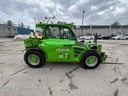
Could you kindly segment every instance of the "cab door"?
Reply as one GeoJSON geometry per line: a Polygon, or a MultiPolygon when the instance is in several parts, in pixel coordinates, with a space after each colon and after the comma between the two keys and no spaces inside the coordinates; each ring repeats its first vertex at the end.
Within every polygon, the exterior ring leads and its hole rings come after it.
{"type": "Polygon", "coordinates": [[[50,61],[61,61],[62,63],[63,59],[65,61],[69,59],[70,59],[70,53],[71,55],[73,51],[71,51],[71,47],[75,44],[75,36],[74,38],[70,30],[70,29],[71,28],[59,26],[49,26],[47,27],[46,28],[46,38],[48,38],[42,41],[44,42],[43,45],[44,43],[43,47],[47,54],[47,60],[50,61]]]}

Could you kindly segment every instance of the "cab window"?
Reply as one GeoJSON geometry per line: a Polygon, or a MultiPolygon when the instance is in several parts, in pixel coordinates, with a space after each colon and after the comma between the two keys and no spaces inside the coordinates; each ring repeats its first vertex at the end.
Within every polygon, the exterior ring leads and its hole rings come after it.
{"type": "Polygon", "coordinates": [[[75,40],[75,36],[74,35],[69,28],[60,26],[47,26],[46,29],[46,35],[45,33],[46,38],[53,38],[66,39],[75,40]]]}

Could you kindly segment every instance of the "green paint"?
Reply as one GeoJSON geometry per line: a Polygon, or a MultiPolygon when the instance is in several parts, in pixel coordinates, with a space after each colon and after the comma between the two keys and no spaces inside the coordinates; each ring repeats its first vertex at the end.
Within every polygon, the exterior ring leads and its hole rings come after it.
{"type": "Polygon", "coordinates": [[[32,62],[36,63],[38,60],[39,59],[35,56],[32,56],[31,59],[32,62]]]}
{"type": "Polygon", "coordinates": [[[95,59],[91,57],[89,59],[88,57],[88,61],[91,65],[92,64],[95,62],[95,59]]]}

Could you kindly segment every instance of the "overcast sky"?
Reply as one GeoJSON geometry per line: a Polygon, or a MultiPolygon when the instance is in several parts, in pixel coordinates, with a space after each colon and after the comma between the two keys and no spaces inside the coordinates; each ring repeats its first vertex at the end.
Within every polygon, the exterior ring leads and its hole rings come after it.
{"type": "Polygon", "coordinates": [[[84,21],[84,25],[103,25],[107,24],[107,25],[111,24],[116,21],[119,21],[121,25],[122,24],[128,24],[128,0],[1,0],[0,3],[0,23],[3,23],[8,21],[6,20],[10,20],[17,24],[21,22],[22,22],[27,26],[31,26],[31,28],[34,28],[34,22],[35,22],[34,18],[38,18],[43,21],[45,16],[50,17],[51,17],[54,15],[56,18],[52,20],[53,22],[62,21],[70,23],[70,22],[74,22],[74,24],[81,25],[82,23],[82,12],[85,11],[84,21]]]}

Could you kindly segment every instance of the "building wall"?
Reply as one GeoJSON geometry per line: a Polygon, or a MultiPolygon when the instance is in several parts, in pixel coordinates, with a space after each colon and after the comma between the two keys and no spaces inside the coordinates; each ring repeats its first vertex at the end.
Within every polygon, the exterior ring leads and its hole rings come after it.
{"type": "Polygon", "coordinates": [[[24,28],[13,26],[9,26],[4,24],[0,24],[0,37],[13,37],[17,35],[18,34],[23,34],[21,35],[26,34],[31,34],[29,33],[33,30],[31,29],[24,28]]]}
{"type": "Polygon", "coordinates": [[[118,34],[128,34],[128,25],[123,25],[125,26],[121,25],[124,27],[117,26],[117,28],[111,28],[111,26],[106,26],[108,25],[104,26],[84,26],[83,28],[79,27],[80,28],[75,28],[73,29],[76,35],[78,36],[83,35],[89,33],[95,34],[96,33],[103,35],[108,34],[113,34],[111,33],[118,34]],[[95,27],[97,28],[94,28],[95,27]]]}
{"type": "Polygon", "coordinates": [[[26,34],[30,34],[31,31],[32,33],[32,29],[23,28],[21,27],[17,27],[18,34],[23,34],[21,35],[26,34]]]}
{"type": "Polygon", "coordinates": [[[0,37],[5,37],[14,36],[18,34],[17,29],[15,26],[9,26],[4,24],[0,24],[0,37]]]}

